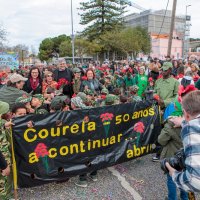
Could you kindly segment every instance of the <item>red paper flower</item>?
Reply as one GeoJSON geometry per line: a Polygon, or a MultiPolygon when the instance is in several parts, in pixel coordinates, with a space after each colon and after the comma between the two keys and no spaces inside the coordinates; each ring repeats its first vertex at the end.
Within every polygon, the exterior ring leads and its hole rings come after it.
{"type": "Polygon", "coordinates": [[[86,76],[82,76],[81,78],[84,82],[85,80],[86,82],[87,78],[86,76]]]}
{"type": "Polygon", "coordinates": [[[195,82],[197,82],[199,78],[199,77],[200,76],[197,75],[193,76],[194,83],[195,82]]]}
{"type": "Polygon", "coordinates": [[[102,120],[102,122],[107,121],[111,121],[114,116],[112,113],[104,113],[100,115],[100,117],[102,120]]]}
{"type": "Polygon", "coordinates": [[[157,79],[163,78],[163,76],[164,75],[160,74],[157,79]]]}
{"type": "Polygon", "coordinates": [[[144,126],[143,122],[139,122],[135,124],[134,127],[134,131],[136,131],[136,132],[141,134],[144,133],[145,126],[144,126]]]}
{"type": "Polygon", "coordinates": [[[153,82],[153,78],[151,77],[149,77],[148,81],[151,82],[153,82]]]}
{"type": "Polygon", "coordinates": [[[184,74],[180,74],[176,76],[176,79],[183,78],[184,76],[184,74]]]}
{"type": "Polygon", "coordinates": [[[74,93],[72,96],[72,98],[76,97],[77,95],[74,93]]]}
{"type": "Polygon", "coordinates": [[[157,101],[161,100],[160,99],[159,95],[156,94],[152,97],[157,101]]]}
{"type": "Polygon", "coordinates": [[[101,99],[106,99],[106,95],[101,95],[101,99]]]}
{"type": "Polygon", "coordinates": [[[128,68],[128,71],[131,73],[134,71],[130,68],[128,68]]]}
{"type": "Polygon", "coordinates": [[[184,88],[185,87],[181,85],[179,86],[178,95],[181,96],[188,93],[189,92],[197,90],[197,87],[196,89],[194,85],[189,85],[184,88]]]}
{"type": "Polygon", "coordinates": [[[70,84],[69,81],[64,78],[60,78],[62,79],[59,79],[57,87],[57,89],[63,88],[65,85],[69,85],[70,84]]]}
{"type": "Polygon", "coordinates": [[[36,154],[36,155],[38,158],[48,156],[49,154],[48,149],[47,151],[47,146],[43,143],[39,143],[36,147],[34,151],[36,154]]]}

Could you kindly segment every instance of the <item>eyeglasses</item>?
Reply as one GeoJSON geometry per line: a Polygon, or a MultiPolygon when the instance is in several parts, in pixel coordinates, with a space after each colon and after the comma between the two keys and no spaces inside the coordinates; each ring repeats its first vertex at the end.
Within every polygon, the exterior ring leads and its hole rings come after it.
{"type": "Polygon", "coordinates": [[[52,75],[47,75],[47,77],[52,77],[52,75]]]}
{"type": "Polygon", "coordinates": [[[33,74],[38,74],[38,72],[30,72],[33,74]]]}

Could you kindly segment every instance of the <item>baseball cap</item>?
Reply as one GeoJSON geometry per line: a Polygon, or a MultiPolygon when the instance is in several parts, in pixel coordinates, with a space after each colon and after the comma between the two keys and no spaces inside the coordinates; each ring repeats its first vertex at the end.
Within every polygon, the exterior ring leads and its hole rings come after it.
{"type": "Polygon", "coordinates": [[[170,62],[164,62],[162,68],[160,68],[164,71],[165,71],[173,67],[172,63],[170,62]]]}
{"type": "Polygon", "coordinates": [[[4,114],[8,112],[9,110],[9,104],[5,102],[1,101],[0,102],[0,114],[4,114]]]}
{"type": "Polygon", "coordinates": [[[21,96],[23,97],[18,97],[15,102],[16,103],[26,103],[31,102],[32,98],[33,97],[25,97],[21,96]]]}
{"type": "Polygon", "coordinates": [[[77,67],[76,66],[73,70],[73,73],[81,73],[81,70],[77,67]]]}
{"type": "Polygon", "coordinates": [[[11,75],[10,78],[11,83],[16,83],[20,81],[27,81],[28,79],[23,77],[22,75],[15,73],[11,75]]]}

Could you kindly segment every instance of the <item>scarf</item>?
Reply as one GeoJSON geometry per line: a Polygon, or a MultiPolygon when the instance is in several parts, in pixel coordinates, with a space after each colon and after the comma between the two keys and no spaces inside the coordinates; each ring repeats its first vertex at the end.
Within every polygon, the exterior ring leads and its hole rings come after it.
{"type": "Polygon", "coordinates": [[[39,85],[39,78],[36,79],[36,81],[33,81],[33,78],[30,78],[31,89],[32,87],[33,90],[37,90],[36,89],[39,85]]]}

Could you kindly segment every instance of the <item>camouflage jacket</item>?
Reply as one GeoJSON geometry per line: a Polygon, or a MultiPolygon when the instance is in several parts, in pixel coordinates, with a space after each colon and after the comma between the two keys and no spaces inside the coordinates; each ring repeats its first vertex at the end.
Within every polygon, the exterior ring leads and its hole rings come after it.
{"type": "Polygon", "coordinates": [[[1,119],[0,120],[0,150],[5,158],[8,164],[12,163],[11,162],[11,155],[9,149],[10,151],[10,144],[7,138],[7,136],[6,131],[4,127],[5,121],[1,119]]]}

